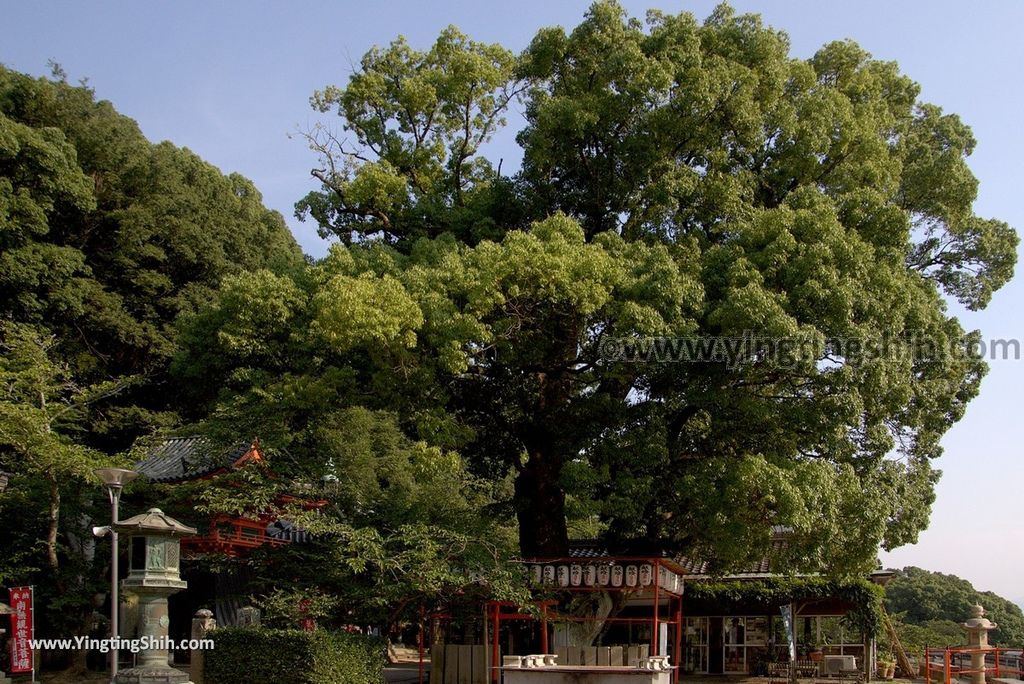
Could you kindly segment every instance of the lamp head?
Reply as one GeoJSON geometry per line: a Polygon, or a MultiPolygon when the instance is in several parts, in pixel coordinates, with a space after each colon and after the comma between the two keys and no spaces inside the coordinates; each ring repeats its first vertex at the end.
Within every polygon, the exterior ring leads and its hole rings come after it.
{"type": "Polygon", "coordinates": [[[113,488],[120,489],[127,483],[136,478],[140,474],[135,471],[127,469],[117,468],[101,468],[94,471],[98,478],[109,488],[113,488]]]}
{"type": "Polygon", "coordinates": [[[92,526],[92,533],[95,537],[100,538],[104,537],[111,533],[111,526],[92,526]]]}

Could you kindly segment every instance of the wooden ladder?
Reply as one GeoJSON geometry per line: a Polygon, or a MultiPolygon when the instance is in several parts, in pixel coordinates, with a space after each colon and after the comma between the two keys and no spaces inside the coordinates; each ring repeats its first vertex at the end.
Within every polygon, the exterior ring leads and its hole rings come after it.
{"type": "Polygon", "coordinates": [[[883,605],[882,610],[883,619],[897,658],[897,663],[904,677],[912,678],[917,677],[903,647],[898,637],[897,633],[889,615],[883,605]]]}

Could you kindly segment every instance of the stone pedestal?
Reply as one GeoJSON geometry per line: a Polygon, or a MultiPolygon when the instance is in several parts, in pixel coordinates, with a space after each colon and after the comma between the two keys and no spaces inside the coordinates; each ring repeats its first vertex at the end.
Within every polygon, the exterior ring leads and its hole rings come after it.
{"type": "MultiPolygon", "coordinates": [[[[970,649],[986,649],[989,647],[988,640],[988,633],[999,626],[984,617],[985,611],[981,605],[974,605],[971,610],[973,616],[960,626],[967,632],[967,644],[970,649]]],[[[984,650],[976,650],[971,653],[971,684],[986,684],[985,654],[984,650]]]]}

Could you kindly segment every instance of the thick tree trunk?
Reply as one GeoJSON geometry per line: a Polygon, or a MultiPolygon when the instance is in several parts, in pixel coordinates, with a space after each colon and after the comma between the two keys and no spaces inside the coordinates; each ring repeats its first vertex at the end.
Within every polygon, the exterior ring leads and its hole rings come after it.
{"type": "Polygon", "coordinates": [[[547,557],[566,556],[568,552],[568,538],[565,503],[565,494],[560,481],[561,469],[561,460],[552,454],[532,451],[526,464],[517,477],[515,485],[520,550],[524,557],[547,557]]]}

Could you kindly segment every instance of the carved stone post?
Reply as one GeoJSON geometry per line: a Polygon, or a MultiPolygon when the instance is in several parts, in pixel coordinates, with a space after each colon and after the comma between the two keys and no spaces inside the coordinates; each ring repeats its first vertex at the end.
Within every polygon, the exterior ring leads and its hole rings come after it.
{"type": "Polygon", "coordinates": [[[999,626],[984,617],[985,611],[981,605],[974,605],[971,610],[973,616],[960,626],[967,632],[968,647],[975,650],[971,654],[971,684],[985,684],[985,651],[988,647],[988,632],[995,629],[999,626]]]}
{"type": "MultiPolygon", "coordinates": [[[[200,640],[206,638],[207,634],[218,626],[211,610],[201,609],[196,612],[192,621],[191,640],[200,640]]],[[[192,648],[190,659],[190,676],[193,684],[204,684],[204,650],[200,648],[192,648]]]]}

